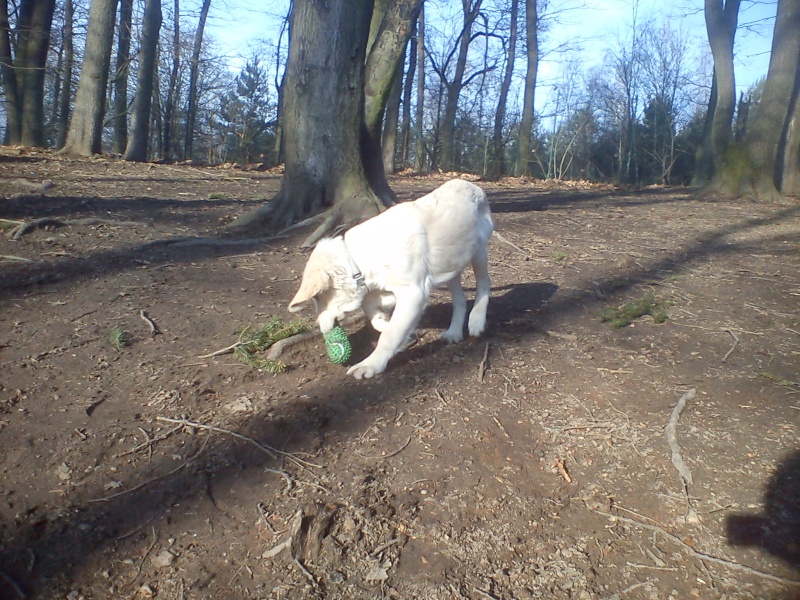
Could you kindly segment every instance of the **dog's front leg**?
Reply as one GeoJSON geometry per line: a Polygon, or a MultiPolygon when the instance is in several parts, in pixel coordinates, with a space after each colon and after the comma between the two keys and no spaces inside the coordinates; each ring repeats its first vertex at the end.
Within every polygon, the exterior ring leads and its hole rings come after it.
{"type": "Polygon", "coordinates": [[[389,360],[398,352],[415,328],[428,299],[426,292],[418,287],[409,287],[394,290],[396,301],[394,312],[386,327],[380,336],[376,349],[365,359],[361,362],[348,369],[347,373],[357,379],[370,378],[383,372],[389,360]]]}

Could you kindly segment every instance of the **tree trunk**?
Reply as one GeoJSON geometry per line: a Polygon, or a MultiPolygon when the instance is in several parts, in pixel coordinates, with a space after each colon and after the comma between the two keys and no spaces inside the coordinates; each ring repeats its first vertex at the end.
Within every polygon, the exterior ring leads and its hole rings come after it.
{"type": "Polygon", "coordinates": [[[69,124],[69,119],[72,96],[72,79],[74,64],[73,28],[74,12],[74,6],[72,0],[65,0],[65,25],[63,35],[63,43],[64,57],[62,65],[62,86],[60,91],[56,130],[56,148],[61,149],[65,145],[69,124]]]}
{"type": "Polygon", "coordinates": [[[416,140],[415,147],[415,154],[414,171],[421,172],[425,169],[425,164],[424,119],[425,79],[425,70],[424,66],[425,50],[425,31],[424,6],[418,17],[417,32],[417,49],[418,53],[417,60],[417,89],[415,123],[414,127],[416,140]]]}
{"type": "Polygon", "coordinates": [[[392,91],[392,85],[400,69],[404,50],[412,30],[412,25],[419,11],[422,0],[377,0],[373,6],[366,61],[364,90],[365,98],[364,118],[365,126],[362,142],[362,157],[370,187],[386,203],[394,203],[396,197],[388,184],[383,166],[381,143],[381,127],[386,106],[392,91]]]}
{"type": "Polygon", "coordinates": [[[479,13],[482,0],[462,0],[464,23],[459,39],[458,53],[452,81],[447,82],[445,66],[443,64],[437,72],[445,83],[447,91],[442,127],[441,152],[440,163],[443,171],[450,171],[453,167],[455,159],[455,126],[458,104],[463,87],[469,49],[472,38],[472,27],[479,13]]]}
{"type": "Polygon", "coordinates": [[[325,209],[321,225],[305,240],[304,245],[310,245],[339,225],[357,222],[380,211],[383,203],[369,185],[362,158],[361,145],[366,127],[364,113],[365,54],[373,5],[371,0],[308,0],[294,5],[291,17],[291,35],[286,80],[294,83],[286,87],[283,105],[285,172],[279,193],[269,204],[242,216],[233,223],[236,228],[267,225],[279,228],[287,227],[306,215],[325,209]]]}
{"type": "Polygon", "coordinates": [[[733,48],[738,20],[740,0],[705,0],[705,22],[714,63],[714,72],[717,94],[711,124],[709,146],[711,150],[712,172],[719,166],[732,139],[732,122],[736,103],[733,55],[733,48]]]}
{"type": "Polygon", "coordinates": [[[163,158],[166,160],[172,160],[172,131],[174,107],[178,89],[178,78],[180,66],[181,51],[180,38],[180,0],[174,0],[174,27],[172,45],[172,65],[170,75],[166,100],[163,113],[163,140],[162,144],[163,152],[163,158]]]}
{"type": "Polygon", "coordinates": [[[6,117],[7,123],[6,140],[8,144],[15,145],[20,143],[22,130],[21,119],[20,93],[13,61],[11,41],[11,32],[8,11],[8,0],[0,0],[0,72],[2,76],[6,100],[6,117]]]}
{"type": "Polygon", "coordinates": [[[523,107],[518,140],[518,152],[514,175],[520,177],[529,173],[529,160],[532,143],[532,132],[534,120],[535,92],[537,78],[539,57],[538,40],[538,23],[537,0],[526,0],[526,46],[527,66],[524,87],[523,107]]]}
{"type": "Polygon", "coordinates": [[[400,107],[402,88],[402,68],[398,68],[395,79],[386,109],[382,138],[382,157],[384,172],[388,174],[395,174],[395,160],[400,107]]]}
{"type": "Polygon", "coordinates": [[[783,194],[789,196],[800,197],[800,75],[795,80],[795,86],[793,108],[786,132],[781,168],[781,177],[780,188],[783,194]]]}
{"type": "Polygon", "coordinates": [[[20,143],[25,146],[41,147],[45,144],[44,125],[44,93],[45,73],[51,28],[55,5],[55,0],[27,0],[21,3],[19,22],[16,30],[18,34],[16,64],[17,75],[16,79],[21,98],[18,104],[21,110],[21,136],[20,143]]]}
{"type": "Polygon", "coordinates": [[[124,154],[128,141],[128,129],[127,125],[128,111],[128,80],[130,69],[130,53],[132,18],[133,0],[120,0],[120,9],[118,33],[118,39],[114,85],[114,113],[113,117],[114,131],[113,151],[120,155],[124,154]]]}
{"type": "Polygon", "coordinates": [[[117,0],[91,0],[86,44],[83,63],[75,100],[75,106],[66,142],[62,152],[86,156],[100,152],[102,148],[102,132],[106,101],[106,90],[109,74],[117,0]]]}
{"type": "Polygon", "coordinates": [[[137,88],[132,110],[132,120],[131,133],[125,153],[125,159],[133,161],[146,161],[147,157],[154,79],[156,75],[157,67],[156,59],[162,16],[161,0],[146,0],[140,47],[137,80],[137,88]]]}
{"type": "Polygon", "coordinates": [[[743,149],[730,146],[704,194],[749,198],[760,201],[774,201],[782,198],[776,186],[780,184],[780,168],[784,152],[781,143],[785,141],[794,102],[800,52],[800,0],[779,0],[777,10],[769,68],[762,97],[748,130],[743,149]]]}
{"type": "Polygon", "coordinates": [[[184,158],[192,161],[194,132],[197,108],[197,91],[199,75],[199,67],[204,31],[207,18],[210,7],[210,0],[203,0],[198,26],[195,35],[192,55],[190,67],[190,78],[187,111],[187,117],[185,138],[184,145],[184,158]]]}
{"type": "Polygon", "coordinates": [[[695,166],[692,181],[692,186],[702,186],[707,184],[712,178],[714,171],[712,140],[711,134],[717,102],[717,85],[716,76],[712,74],[712,83],[710,93],[708,106],[705,117],[703,127],[703,134],[701,142],[698,146],[695,153],[695,166]]]}
{"type": "Polygon", "coordinates": [[[512,79],[515,60],[515,53],[517,38],[518,0],[512,0],[510,12],[510,27],[506,65],[495,114],[494,127],[491,146],[490,161],[487,174],[490,179],[499,179],[504,173],[504,158],[503,127],[505,120],[507,99],[512,79]]]}
{"type": "Polygon", "coordinates": [[[403,82],[402,100],[401,151],[401,162],[404,168],[408,165],[410,147],[411,129],[411,101],[413,90],[414,79],[416,70],[417,52],[417,20],[414,24],[409,46],[409,67],[403,82]]]}

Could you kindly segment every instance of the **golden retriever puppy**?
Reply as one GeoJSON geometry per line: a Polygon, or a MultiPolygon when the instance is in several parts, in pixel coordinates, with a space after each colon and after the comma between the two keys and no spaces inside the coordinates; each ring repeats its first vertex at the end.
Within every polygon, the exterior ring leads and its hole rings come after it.
{"type": "Polygon", "coordinates": [[[487,245],[494,228],[487,197],[481,188],[467,181],[456,179],[448,182],[416,201],[398,204],[347,231],[344,235],[320,240],[309,257],[299,290],[289,305],[289,311],[296,312],[312,301],[317,309],[317,324],[324,335],[349,312],[362,308],[373,327],[381,333],[377,346],[369,356],[347,370],[357,379],[370,378],[383,372],[389,360],[402,349],[413,333],[434,287],[445,285],[452,294],[453,314],[449,328],[439,336],[446,342],[453,343],[463,340],[467,300],[461,285],[461,274],[468,264],[472,266],[476,279],[476,297],[468,322],[469,335],[477,337],[484,331],[490,290],[487,245]]]}

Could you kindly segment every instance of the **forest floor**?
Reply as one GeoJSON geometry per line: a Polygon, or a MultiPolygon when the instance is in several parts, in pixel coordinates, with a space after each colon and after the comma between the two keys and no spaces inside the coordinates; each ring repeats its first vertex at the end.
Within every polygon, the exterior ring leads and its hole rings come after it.
{"type": "MultiPolygon", "coordinates": [[[[175,165],[133,164],[111,159],[80,160],[5,149],[0,158],[0,218],[0,276],[0,598],[346,599],[791,599],[800,592],[800,205],[696,201],[685,188],[635,189],[516,180],[486,183],[498,233],[490,243],[491,298],[486,336],[448,347],[436,341],[450,318],[449,296],[435,292],[418,330],[419,341],[372,381],[355,381],[327,359],[320,335],[284,350],[285,371],[276,374],[244,364],[234,354],[207,355],[235,343],[243,329],[287,314],[306,260],[297,237],[230,243],[225,224],[278,191],[281,173],[175,165]],[[601,317],[630,302],[646,314],[616,328],[601,317]]],[[[401,199],[417,198],[450,177],[400,175],[390,180],[401,199]]],[[[349,327],[356,361],[368,354],[378,336],[359,322],[349,327]]]]}

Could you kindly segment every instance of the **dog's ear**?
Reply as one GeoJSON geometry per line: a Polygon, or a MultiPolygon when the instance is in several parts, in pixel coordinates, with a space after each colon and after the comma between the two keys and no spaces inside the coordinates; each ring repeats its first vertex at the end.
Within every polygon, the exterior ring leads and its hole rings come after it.
{"type": "Polygon", "coordinates": [[[308,270],[304,273],[300,288],[290,303],[289,308],[289,312],[298,312],[313,298],[331,287],[331,278],[329,274],[319,269],[308,270]]]}

